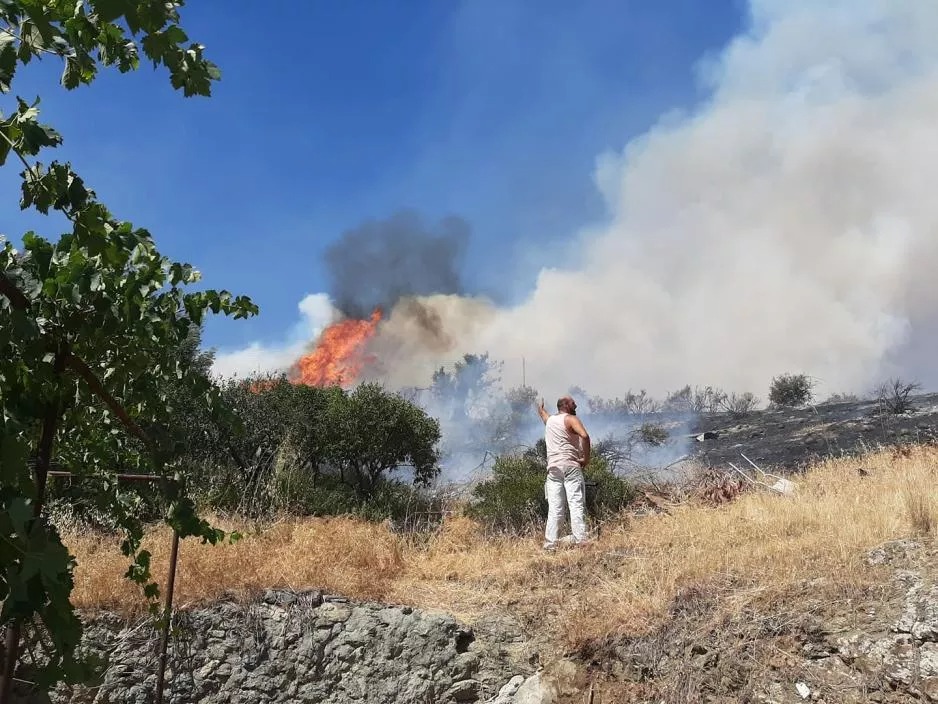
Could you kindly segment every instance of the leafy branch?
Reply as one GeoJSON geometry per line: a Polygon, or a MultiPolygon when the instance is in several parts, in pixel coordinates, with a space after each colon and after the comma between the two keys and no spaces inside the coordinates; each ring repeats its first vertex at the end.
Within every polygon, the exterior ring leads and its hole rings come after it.
{"type": "MultiPolygon", "coordinates": [[[[70,227],[53,242],[31,231],[23,234],[21,251],[0,235],[0,600],[0,623],[6,630],[5,660],[0,683],[0,704],[9,700],[22,627],[30,623],[51,640],[34,679],[44,688],[60,680],[79,681],[89,673],[75,655],[82,629],[69,600],[75,565],[56,530],[43,516],[47,476],[53,459],[78,478],[94,480],[94,499],[123,531],[122,551],[132,560],[126,576],[142,585],[145,597],[154,600],[160,591],[151,581],[149,552],[141,550],[142,526],[136,503],[128,499],[111,476],[114,465],[153,470],[165,478],[165,519],[182,537],[193,535],[213,544],[226,537],[198,516],[187,490],[178,440],[164,426],[168,387],[181,385],[218,420],[230,419],[211,381],[176,352],[208,312],[242,318],[258,313],[250,299],[221,290],[184,291],[201,277],[191,265],[171,261],[160,254],[149,232],[114,217],[67,163],[33,161],[41,151],[63,143],[57,130],[39,122],[39,99],[30,104],[17,96],[12,113],[0,115],[0,168],[12,156],[23,165],[20,205],[46,215],[55,210],[66,217],[70,227]]],[[[141,55],[168,71],[171,85],[187,96],[208,96],[221,73],[179,26],[182,3],[145,0],[0,0],[0,93],[10,93],[19,67],[48,54],[63,60],[62,84],[67,90],[94,82],[100,67],[115,67],[122,72],[138,69],[141,55]]]]}

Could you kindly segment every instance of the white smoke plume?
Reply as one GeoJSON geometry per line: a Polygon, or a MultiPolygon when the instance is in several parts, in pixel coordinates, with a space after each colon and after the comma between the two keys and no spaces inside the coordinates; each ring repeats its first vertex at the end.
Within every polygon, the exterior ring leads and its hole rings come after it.
{"type": "Polygon", "coordinates": [[[936,380],[931,355],[938,329],[938,288],[932,282],[938,260],[938,88],[938,4],[924,0],[751,0],[749,28],[700,69],[710,97],[691,113],[667,115],[620,152],[599,157],[594,179],[608,206],[608,220],[578,232],[563,265],[541,271],[530,297],[511,309],[497,309],[482,300],[453,296],[415,299],[437,315],[435,334],[427,339],[410,331],[407,315],[395,308],[375,342],[392,350],[384,368],[390,384],[426,383],[433,368],[466,352],[486,352],[503,361],[506,384],[518,385],[524,357],[528,382],[552,399],[575,384],[604,397],[643,387],[657,396],[691,382],[765,395],[771,377],[784,372],[807,373],[820,381],[819,392],[864,391],[887,374],[902,373],[930,385],[936,380]]]}
{"type": "Polygon", "coordinates": [[[601,157],[594,178],[608,205],[610,222],[582,233],[570,251],[576,266],[543,270],[530,297],[515,309],[500,311],[482,331],[462,336],[456,349],[487,351],[520,378],[520,358],[526,358],[529,383],[554,396],[575,384],[606,397],[639,386],[659,395],[690,382],[764,394],[773,375],[800,371],[816,377],[827,392],[865,390],[884,374],[902,372],[931,384],[938,289],[932,282],[938,263],[938,61],[938,4],[925,0],[751,0],[751,26],[702,71],[712,90],[710,99],[692,114],[670,115],[619,153],[601,157]]]}

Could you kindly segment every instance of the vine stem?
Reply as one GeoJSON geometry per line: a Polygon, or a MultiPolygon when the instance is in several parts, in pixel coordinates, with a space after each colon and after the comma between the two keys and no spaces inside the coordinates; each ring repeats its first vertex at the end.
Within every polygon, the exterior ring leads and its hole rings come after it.
{"type": "Polygon", "coordinates": [[[174,593],[176,569],[178,559],[179,537],[178,532],[174,527],[171,548],[170,563],[164,605],[159,661],[155,694],[155,704],[162,704],[163,700],[169,634],[172,621],[172,608],[174,593]]]}

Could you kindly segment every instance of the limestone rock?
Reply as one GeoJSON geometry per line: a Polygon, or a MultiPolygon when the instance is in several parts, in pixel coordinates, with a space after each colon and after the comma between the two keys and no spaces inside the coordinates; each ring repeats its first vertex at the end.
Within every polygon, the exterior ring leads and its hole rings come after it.
{"type": "MultiPolygon", "coordinates": [[[[494,700],[507,704],[522,682],[516,663],[501,655],[497,644],[486,642],[452,617],[401,607],[357,603],[335,597],[324,598],[318,593],[296,594],[269,589],[256,604],[224,602],[176,615],[175,624],[178,634],[171,644],[165,701],[172,704],[237,702],[268,704],[299,702],[366,704],[436,702],[454,704],[494,700]]],[[[148,623],[128,624],[107,615],[92,619],[86,626],[83,647],[108,658],[108,666],[98,689],[56,690],[51,699],[57,704],[144,704],[153,700],[159,636],[148,623]]]]}
{"type": "Polygon", "coordinates": [[[558,696],[558,692],[556,687],[543,673],[539,672],[528,678],[519,688],[513,698],[512,704],[554,704],[558,696]]]}

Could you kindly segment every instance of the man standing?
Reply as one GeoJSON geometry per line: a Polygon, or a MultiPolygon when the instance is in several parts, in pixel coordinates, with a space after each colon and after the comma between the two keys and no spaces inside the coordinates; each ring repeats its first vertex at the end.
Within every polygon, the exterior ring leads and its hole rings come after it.
{"type": "Polygon", "coordinates": [[[536,410],[545,424],[545,438],[547,454],[547,476],[545,484],[545,494],[549,505],[545,534],[544,550],[555,549],[559,542],[583,543],[588,539],[585,518],[585,485],[583,469],[589,462],[591,450],[590,436],[576,414],[576,404],[572,397],[566,395],[557,401],[558,415],[548,415],[542,399],[536,410]],[[568,511],[572,535],[561,540],[558,535],[565,511],[568,511]]]}

